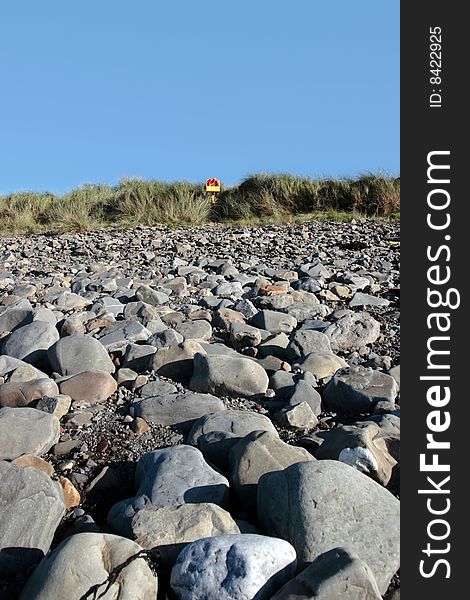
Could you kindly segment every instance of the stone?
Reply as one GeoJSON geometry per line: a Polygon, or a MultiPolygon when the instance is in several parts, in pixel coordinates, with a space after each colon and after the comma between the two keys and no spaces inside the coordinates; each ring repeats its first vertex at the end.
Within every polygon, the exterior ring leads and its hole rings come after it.
{"type": "Polygon", "coordinates": [[[97,340],[89,336],[81,335],[75,335],[67,337],[61,339],[48,349],[47,354],[50,363],[54,371],[62,375],[74,375],[87,371],[101,371],[109,373],[114,373],[115,367],[103,345],[97,340]]]}
{"type": "Polygon", "coordinates": [[[322,400],[320,395],[316,389],[309,383],[303,379],[299,379],[295,384],[292,395],[288,398],[289,405],[293,407],[304,402],[308,404],[314,415],[317,417],[321,414],[321,404],[322,400]]]}
{"type": "Polygon", "coordinates": [[[47,349],[55,343],[59,338],[59,334],[54,325],[41,321],[33,321],[33,322],[18,328],[11,334],[3,345],[3,353],[14,358],[37,365],[45,361],[47,349]]]}
{"type": "Polygon", "coordinates": [[[199,392],[232,397],[247,397],[264,394],[268,387],[269,379],[265,370],[255,362],[249,359],[240,357],[208,355],[199,353],[194,356],[194,373],[190,382],[190,389],[199,392]]]}
{"type": "Polygon", "coordinates": [[[294,391],[295,387],[295,383],[294,374],[281,370],[276,372],[270,377],[269,384],[269,388],[275,391],[276,397],[283,400],[287,400],[291,396],[294,391]]]}
{"type": "Polygon", "coordinates": [[[159,375],[180,381],[190,379],[193,374],[195,354],[204,352],[202,347],[196,340],[187,340],[178,345],[163,348],[158,350],[151,361],[151,369],[156,371],[159,375]]]}
{"type": "MultiPolygon", "coordinates": [[[[114,352],[122,350],[130,343],[135,343],[139,341],[146,341],[151,337],[151,332],[143,325],[137,321],[132,320],[125,323],[118,328],[106,333],[99,338],[99,342],[105,347],[108,352],[114,352]]],[[[119,320],[116,324],[120,324],[119,320]]]]}
{"type": "Polygon", "coordinates": [[[136,291],[135,296],[137,300],[152,306],[159,306],[168,302],[169,298],[167,294],[153,289],[145,285],[141,285],[136,291]]]}
{"type": "MultiPolygon", "coordinates": [[[[65,512],[65,507],[62,489],[58,483],[51,480],[48,475],[35,468],[23,468],[1,460],[0,465],[0,572],[4,575],[9,574],[12,580],[16,575],[24,572],[39,561],[49,549],[56,530],[65,512]]],[[[17,409],[23,411],[28,409],[17,409]]]]}
{"type": "Polygon", "coordinates": [[[150,427],[146,420],[140,417],[136,417],[133,422],[132,426],[132,430],[138,435],[142,435],[150,430],[150,427]]]}
{"type": "Polygon", "coordinates": [[[5,407],[0,409],[0,460],[6,459],[13,460],[24,454],[40,455],[48,451],[59,440],[60,428],[58,419],[54,416],[32,408],[15,408],[5,407]]]}
{"type": "Polygon", "coordinates": [[[133,539],[141,546],[148,549],[158,547],[160,554],[160,559],[173,566],[180,552],[188,543],[203,538],[231,534],[240,534],[240,529],[229,513],[216,504],[208,503],[175,505],[173,506],[144,508],[136,513],[132,520],[131,527],[133,539]]]}
{"type": "Polygon", "coordinates": [[[323,333],[313,330],[298,330],[292,334],[291,339],[287,348],[286,357],[289,361],[294,362],[311,353],[322,353],[331,354],[331,347],[329,337],[323,333]]]}
{"type": "Polygon", "coordinates": [[[81,501],[80,495],[78,491],[75,487],[70,480],[65,477],[61,477],[59,480],[59,484],[61,485],[63,491],[65,504],[67,510],[68,510],[79,505],[81,501]]]}
{"type": "Polygon", "coordinates": [[[398,387],[394,378],[380,371],[360,366],[356,366],[340,370],[330,381],[324,390],[323,399],[331,410],[351,414],[359,414],[372,411],[375,404],[380,401],[393,402],[398,392],[398,387]]]}
{"type": "Polygon", "coordinates": [[[340,369],[347,367],[348,365],[344,359],[332,353],[311,353],[306,356],[294,364],[294,368],[299,368],[312,374],[315,378],[320,379],[330,377],[336,373],[340,369]]]}
{"type": "Polygon", "coordinates": [[[9,382],[26,382],[35,379],[46,379],[48,376],[44,372],[25,362],[5,355],[0,355],[0,376],[6,377],[8,374],[9,382]]]}
{"type": "MultiPolygon", "coordinates": [[[[224,331],[230,331],[232,325],[236,323],[241,324],[245,324],[245,315],[240,312],[239,311],[224,307],[217,309],[213,314],[212,321],[213,326],[224,331]]],[[[256,313],[256,310],[250,301],[250,303],[256,313]]]]}
{"type": "Polygon", "coordinates": [[[235,302],[234,306],[234,310],[242,314],[246,319],[250,319],[252,317],[258,312],[256,308],[252,302],[248,299],[240,299],[235,302]]]}
{"type": "Polygon", "coordinates": [[[356,292],[350,301],[349,304],[350,307],[365,306],[387,306],[391,303],[387,299],[360,292],[356,292]]]}
{"type": "Polygon", "coordinates": [[[345,548],[335,548],[319,556],[298,575],[282,587],[270,600],[278,600],[381,600],[382,598],[374,576],[369,566],[356,555],[345,548]]]}
{"type": "Polygon", "coordinates": [[[262,338],[261,331],[257,328],[251,326],[244,323],[232,323],[230,329],[230,340],[234,348],[238,349],[242,349],[246,347],[257,347],[261,342],[262,338]]]}
{"type": "Polygon", "coordinates": [[[282,332],[282,333],[271,335],[264,340],[258,347],[258,354],[261,358],[269,356],[275,356],[283,360],[286,356],[286,349],[289,343],[289,339],[287,335],[282,332]]]}
{"type": "Polygon", "coordinates": [[[250,319],[250,323],[257,328],[264,329],[274,334],[281,333],[285,333],[289,334],[297,325],[297,319],[287,314],[269,310],[261,310],[250,319]]]}
{"type": "Polygon", "coordinates": [[[193,445],[197,444],[200,437],[211,432],[227,432],[239,437],[243,437],[254,431],[267,431],[277,436],[277,432],[270,419],[263,415],[255,412],[230,410],[224,412],[206,415],[197,420],[188,434],[187,443],[193,445]]]}
{"type": "Polygon", "coordinates": [[[34,313],[31,303],[26,298],[7,306],[0,306],[0,332],[11,332],[32,322],[34,313]]]}
{"type": "Polygon", "coordinates": [[[143,549],[133,541],[107,533],[83,532],[69,536],[41,561],[27,582],[20,596],[20,600],[47,600],[63,598],[85,598],[94,587],[98,586],[98,596],[105,598],[118,598],[122,600],[156,600],[158,588],[157,579],[144,558],[135,558],[120,570],[118,576],[104,596],[111,572],[125,563],[143,549]]]}
{"type": "Polygon", "coordinates": [[[230,299],[236,297],[240,297],[243,293],[243,288],[241,283],[235,281],[231,282],[225,281],[218,285],[212,290],[215,296],[221,298],[225,298],[230,299]]]}
{"type": "Polygon", "coordinates": [[[400,365],[398,365],[390,369],[388,374],[394,378],[398,386],[399,389],[400,387],[400,365]]]}
{"type": "Polygon", "coordinates": [[[57,385],[52,379],[46,378],[23,382],[12,382],[11,380],[7,383],[0,385],[0,407],[11,407],[15,408],[20,407],[27,406],[36,400],[39,400],[45,396],[53,396],[59,394],[59,389],[57,385]]]}
{"type": "Polygon", "coordinates": [[[210,394],[186,393],[188,394],[168,394],[147,398],[139,402],[134,404],[132,408],[135,416],[138,416],[151,423],[157,423],[165,425],[176,425],[185,430],[190,429],[194,422],[202,416],[207,414],[226,410],[224,403],[218,398],[210,394]]]}
{"type": "Polygon", "coordinates": [[[169,382],[162,380],[159,378],[146,384],[140,389],[140,396],[144,398],[148,398],[156,396],[161,396],[178,392],[176,386],[169,382]]]}
{"type": "Polygon", "coordinates": [[[135,480],[137,491],[135,497],[120,502],[113,506],[108,516],[108,522],[112,529],[124,535],[129,535],[131,522],[136,512],[145,507],[154,506],[176,506],[187,503],[196,504],[203,502],[212,502],[223,507],[227,505],[229,498],[229,481],[205,462],[202,454],[196,447],[185,445],[178,445],[146,453],[142,455],[137,464],[135,480]]]}
{"type": "Polygon", "coordinates": [[[212,328],[209,322],[201,319],[199,320],[188,321],[178,324],[176,327],[176,331],[182,335],[184,339],[189,340],[203,340],[208,341],[212,336],[212,328]]]}
{"type": "Polygon", "coordinates": [[[339,426],[332,430],[325,433],[325,438],[323,443],[315,453],[317,459],[334,459],[345,463],[370,476],[385,487],[389,482],[394,468],[397,462],[389,452],[386,439],[377,424],[371,423],[365,426],[360,427],[347,425],[339,426]]]}
{"type": "Polygon", "coordinates": [[[19,467],[23,467],[24,468],[29,467],[34,468],[44,473],[50,477],[54,474],[54,467],[46,461],[38,456],[31,454],[25,454],[11,461],[11,463],[19,467]]]}
{"type": "Polygon", "coordinates": [[[283,540],[254,534],[241,534],[237,535],[227,535],[200,539],[187,545],[180,554],[176,563],[172,570],[170,586],[180,600],[238,600],[243,599],[269,600],[274,592],[295,574],[296,564],[296,552],[289,543],[283,540]]]}
{"type": "Polygon", "coordinates": [[[307,402],[302,402],[295,405],[289,405],[285,407],[275,415],[276,421],[280,426],[288,429],[310,431],[318,424],[318,420],[307,402]]]}
{"type": "Polygon", "coordinates": [[[301,566],[314,560],[323,553],[340,546],[346,546],[360,557],[372,570],[381,593],[385,592],[392,577],[399,568],[399,502],[390,492],[368,477],[348,465],[332,460],[320,460],[298,463],[278,472],[269,473],[261,477],[258,484],[258,516],[263,530],[268,534],[288,540],[296,549],[301,566]]]}
{"type": "Polygon", "coordinates": [[[40,410],[53,415],[59,420],[68,413],[71,405],[72,399],[69,395],[59,394],[53,397],[49,396],[45,396],[36,403],[35,409],[40,410]]]}
{"type": "Polygon", "coordinates": [[[154,343],[152,343],[154,336],[150,337],[147,344],[141,345],[131,343],[127,344],[124,355],[124,359],[122,365],[123,368],[129,368],[141,374],[144,371],[150,370],[150,365],[157,348],[154,343]]]}
{"type": "Polygon", "coordinates": [[[324,332],[330,339],[332,349],[334,352],[356,350],[366,345],[374,343],[380,335],[380,324],[370,315],[366,312],[352,312],[346,314],[330,325],[324,332]]]}
{"type": "Polygon", "coordinates": [[[117,382],[109,373],[102,371],[93,371],[89,370],[72,376],[59,382],[60,393],[70,396],[75,403],[86,403],[91,405],[104,402],[116,392],[117,388],[117,382]]]}
{"type": "Polygon", "coordinates": [[[306,449],[287,444],[268,431],[254,431],[233,444],[228,454],[229,474],[229,479],[244,509],[248,511],[256,509],[257,497],[257,487],[260,477],[266,473],[282,470],[287,467],[298,462],[316,460],[306,449]]]}
{"type": "Polygon", "coordinates": [[[168,346],[177,345],[184,341],[184,336],[180,332],[173,329],[166,329],[155,333],[148,339],[147,343],[156,348],[157,350],[168,346]]]}

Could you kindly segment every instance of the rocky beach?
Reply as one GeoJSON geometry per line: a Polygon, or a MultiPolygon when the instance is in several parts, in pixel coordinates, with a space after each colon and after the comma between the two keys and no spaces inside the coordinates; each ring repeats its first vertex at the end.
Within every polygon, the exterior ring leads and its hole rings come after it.
{"type": "Polygon", "coordinates": [[[90,600],[96,598],[127,600],[333,600],[399,600],[400,291],[399,224],[394,220],[360,218],[342,222],[326,221],[252,227],[211,224],[195,228],[140,227],[62,234],[54,233],[0,238],[0,600],[90,600]]]}

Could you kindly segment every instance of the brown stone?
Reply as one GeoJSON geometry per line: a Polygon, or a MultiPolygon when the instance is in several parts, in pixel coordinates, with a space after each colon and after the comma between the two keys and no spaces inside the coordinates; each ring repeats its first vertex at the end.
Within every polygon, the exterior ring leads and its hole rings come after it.
{"type": "Polygon", "coordinates": [[[132,425],[133,429],[133,431],[137,434],[141,434],[145,433],[150,430],[150,426],[148,424],[144,419],[140,417],[136,417],[132,425]]]}
{"type": "Polygon", "coordinates": [[[81,501],[81,498],[79,492],[71,482],[70,480],[62,476],[59,481],[59,482],[63,490],[66,509],[68,510],[79,505],[81,501]]]}
{"type": "Polygon", "coordinates": [[[273,285],[271,284],[261,286],[258,293],[260,296],[264,296],[281,295],[286,293],[285,289],[280,286],[273,285]]]}
{"type": "Polygon", "coordinates": [[[17,408],[27,406],[34,401],[42,398],[45,396],[56,396],[59,392],[58,387],[54,381],[50,379],[38,379],[24,382],[10,382],[0,385],[0,407],[8,407],[17,408]]]}
{"type": "Polygon", "coordinates": [[[106,401],[117,389],[117,382],[110,374],[100,371],[85,371],[60,382],[59,386],[61,394],[69,395],[73,401],[87,403],[91,405],[106,401]]]}
{"type": "Polygon", "coordinates": [[[41,471],[45,473],[49,476],[52,476],[54,472],[53,466],[40,457],[30,454],[25,454],[13,460],[12,463],[20,467],[31,467],[41,471]]]}

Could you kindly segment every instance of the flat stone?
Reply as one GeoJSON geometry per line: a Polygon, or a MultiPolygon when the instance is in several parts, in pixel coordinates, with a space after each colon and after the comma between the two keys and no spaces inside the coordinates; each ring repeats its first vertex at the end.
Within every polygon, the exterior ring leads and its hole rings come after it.
{"type": "Polygon", "coordinates": [[[121,350],[126,347],[129,342],[134,343],[140,341],[146,341],[151,337],[151,332],[143,325],[137,321],[129,321],[117,329],[104,335],[99,338],[99,342],[105,347],[108,352],[115,352],[121,350]]]}
{"type": "Polygon", "coordinates": [[[227,410],[221,413],[209,414],[202,417],[196,421],[188,435],[187,444],[196,445],[200,437],[211,432],[227,432],[241,438],[254,431],[268,431],[278,437],[276,429],[268,417],[255,412],[230,410],[227,410]]]}
{"type": "Polygon", "coordinates": [[[207,355],[199,353],[194,356],[194,373],[190,383],[190,390],[217,395],[236,397],[248,397],[265,393],[268,387],[269,379],[264,369],[254,361],[241,357],[207,355]]]}
{"type": "Polygon", "coordinates": [[[316,460],[306,449],[290,445],[280,440],[278,436],[266,431],[254,431],[233,444],[228,455],[229,471],[229,479],[244,509],[249,511],[255,509],[257,504],[257,488],[260,477],[266,473],[282,470],[287,467],[298,462],[316,460]]]}
{"type": "Polygon", "coordinates": [[[63,598],[84,598],[94,586],[98,586],[98,594],[105,598],[118,598],[122,600],[156,600],[158,588],[157,579],[144,558],[138,558],[131,561],[119,571],[119,575],[109,588],[105,596],[103,594],[111,572],[141,551],[141,547],[133,541],[107,533],[85,532],[69,536],[41,561],[27,582],[20,596],[20,600],[49,600],[63,598]]]}
{"type": "Polygon", "coordinates": [[[116,392],[117,388],[117,382],[109,373],[102,371],[90,371],[92,370],[79,373],[59,382],[60,393],[70,396],[74,402],[93,404],[104,402],[116,392]]]}
{"type": "Polygon", "coordinates": [[[210,503],[200,503],[198,504],[186,504],[175,506],[145,508],[137,512],[131,523],[132,536],[139,545],[148,549],[158,547],[161,560],[173,566],[181,550],[189,543],[202,538],[231,534],[240,534],[240,529],[229,513],[216,504],[210,503]]]}
{"type": "Polygon", "coordinates": [[[0,460],[7,459],[12,460],[24,454],[40,455],[48,451],[59,440],[60,428],[58,419],[54,416],[32,408],[15,408],[5,407],[0,409],[0,460]]]}
{"type": "Polygon", "coordinates": [[[305,302],[296,302],[285,309],[286,313],[300,323],[308,319],[319,317],[325,317],[331,313],[331,309],[324,304],[316,304],[303,301],[305,302]]]}
{"type": "Polygon", "coordinates": [[[186,340],[192,339],[193,340],[210,340],[212,336],[212,329],[211,325],[208,321],[200,319],[201,320],[188,321],[181,323],[176,326],[176,331],[182,335],[186,340]]]}
{"type": "Polygon", "coordinates": [[[289,337],[284,333],[282,332],[278,334],[271,335],[264,340],[258,347],[258,354],[261,358],[270,356],[274,356],[282,359],[286,358],[286,349],[289,343],[289,337]]]}
{"type": "Polygon", "coordinates": [[[346,546],[369,565],[377,581],[381,594],[385,592],[392,577],[399,568],[399,532],[400,528],[399,511],[399,501],[383,487],[355,469],[338,461],[327,460],[298,463],[278,472],[269,473],[261,477],[258,486],[258,516],[264,531],[270,535],[278,536],[291,542],[296,549],[299,562],[304,566],[325,552],[340,546],[346,546]]]}
{"type": "Polygon", "coordinates": [[[133,410],[135,415],[140,417],[151,423],[157,423],[165,425],[176,425],[185,430],[190,429],[194,422],[202,416],[207,414],[226,410],[224,403],[218,398],[210,394],[186,393],[188,394],[168,394],[147,398],[133,405],[133,410]]]}
{"type": "Polygon", "coordinates": [[[103,345],[97,340],[89,336],[79,335],[66,337],[61,339],[48,349],[47,355],[53,370],[62,375],[75,375],[87,371],[101,371],[109,373],[114,373],[115,367],[103,345]]]}
{"type": "MultiPolygon", "coordinates": [[[[0,465],[0,572],[14,579],[17,574],[23,573],[39,561],[49,549],[56,530],[65,512],[65,505],[61,487],[46,474],[35,468],[23,468],[1,460],[0,465]]],[[[17,409],[22,411],[31,409],[17,409]]]]}
{"type": "Polygon", "coordinates": [[[161,396],[171,394],[178,392],[176,386],[169,382],[159,379],[155,380],[150,382],[143,386],[140,390],[140,396],[143,398],[148,398],[156,396],[161,396]]]}
{"type": "Polygon", "coordinates": [[[54,325],[41,321],[33,321],[33,322],[18,328],[12,333],[3,345],[3,353],[14,358],[16,358],[28,363],[37,364],[44,362],[47,349],[55,343],[59,338],[59,334],[54,325]]]}
{"type": "Polygon", "coordinates": [[[285,333],[289,334],[297,325],[297,319],[287,314],[269,310],[261,310],[250,319],[250,323],[257,328],[264,329],[273,333],[285,333]]]}
{"type": "Polygon", "coordinates": [[[336,548],[321,555],[297,576],[286,584],[270,600],[331,600],[381,600],[382,598],[374,576],[369,566],[356,555],[345,548],[336,548]]]}
{"type": "Polygon", "coordinates": [[[360,292],[356,292],[350,301],[348,305],[352,307],[363,306],[387,306],[391,303],[387,299],[360,292]]]}
{"type": "Polygon", "coordinates": [[[54,467],[43,459],[35,455],[31,454],[25,454],[11,461],[16,466],[25,468],[28,467],[34,468],[44,473],[50,477],[54,474],[54,467]]]}
{"type": "Polygon", "coordinates": [[[148,339],[148,344],[140,345],[129,343],[126,347],[122,367],[131,369],[139,373],[150,370],[151,361],[157,349],[157,347],[153,344],[149,345],[154,336],[148,339]]]}
{"type": "Polygon", "coordinates": [[[379,371],[359,366],[340,370],[330,381],[324,391],[323,397],[325,402],[331,410],[352,414],[359,414],[373,410],[374,405],[380,401],[393,402],[398,393],[398,387],[394,378],[379,371]]]}
{"type": "Polygon", "coordinates": [[[171,574],[171,588],[181,600],[205,600],[209,599],[226,600],[252,599],[261,600],[268,600],[276,590],[295,574],[296,564],[296,552],[289,543],[283,540],[254,534],[240,534],[204,538],[188,544],[180,554],[171,574]]]}

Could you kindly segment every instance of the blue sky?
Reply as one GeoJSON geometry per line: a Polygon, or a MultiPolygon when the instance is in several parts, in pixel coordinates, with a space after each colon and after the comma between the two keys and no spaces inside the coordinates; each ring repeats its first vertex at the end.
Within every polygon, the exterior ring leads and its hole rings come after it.
{"type": "Polygon", "coordinates": [[[120,178],[138,176],[157,179],[201,181],[214,176],[231,185],[253,172],[286,172],[314,176],[348,176],[367,171],[399,172],[399,0],[295,0],[169,1],[147,0],[16,0],[0,3],[0,194],[27,189],[62,193],[84,183],[117,183],[120,178]]]}

